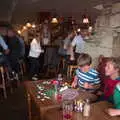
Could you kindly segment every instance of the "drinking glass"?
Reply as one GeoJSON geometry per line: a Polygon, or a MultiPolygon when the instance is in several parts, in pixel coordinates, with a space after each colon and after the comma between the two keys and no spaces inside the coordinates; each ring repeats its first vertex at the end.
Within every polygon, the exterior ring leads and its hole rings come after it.
{"type": "Polygon", "coordinates": [[[73,107],[73,102],[71,101],[63,101],[62,105],[63,113],[63,120],[71,120],[72,119],[73,107]]]}

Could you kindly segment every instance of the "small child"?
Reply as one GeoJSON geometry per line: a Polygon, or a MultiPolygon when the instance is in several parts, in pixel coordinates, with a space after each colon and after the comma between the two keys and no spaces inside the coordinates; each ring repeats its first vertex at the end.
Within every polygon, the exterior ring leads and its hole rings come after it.
{"type": "Polygon", "coordinates": [[[78,62],[78,66],[79,66],[76,71],[76,76],[75,74],[74,80],[72,84],[72,87],[76,87],[78,85],[80,88],[81,89],[91,92],[96,92],[96,90],[98,90],[100,86],[100,80],[98,76],[98,73],[95,69],[91,68],[92,59],[91,56],[85,53],[84,53],[80,54],[80,55],[77,62],[78,62]]]}
{"type": "Polygon", "coordinates": [[[120,58],[112,58],[108,60],[105,68],[105,74],[107,75],[112,79],[106,80],[105,81],[105,87],[104,92],[106,98],[107,96],[110,101],[111,99],[114,104],[114,108],[109,108],[108,110],[108,114],[112,116],[116,116],[120,115],[120,58]]]}
{"type": "Polygon", "coordinates": [[[108,114],[112,116],[116,116],[120,115],[120,84],[119,82],[116,86],[115,90],[114,91],[113,97],[114,105],[115,108],[109,108],[107,112],[108,112],[108,114]]]}
{"type": "Polygon", "coordinates": [[[109,101],[112,102],[113,102],[113,96],[114,90],[118,82],[120,82],[120,59],[118,58],[112,58],[108,59],[108,60],[106,64],[105,71],[105,75],[110,77],[108,78],[110,79],[106,79],[104,82],[104,98],[109,101]]]}

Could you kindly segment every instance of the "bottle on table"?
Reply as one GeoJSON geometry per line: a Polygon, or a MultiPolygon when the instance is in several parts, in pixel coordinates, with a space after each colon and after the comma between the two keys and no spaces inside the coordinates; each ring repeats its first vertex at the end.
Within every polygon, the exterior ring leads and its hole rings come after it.
{"type": "Polygon", "coordinates": [[[89,117],[90,115],[90,108],[91,108],[90,104],[90,100],[88,99],[86,99],[86,101],[84,105],[83,116],[85,117],[89,117]]]}
{"type": "Polygon", "coordinates": [[[63,77],[62,79],[62,74],[58,74],[57,80],[60,88],[61,84],[62,86],[63,77]]]}
{"type": "Polygon", "coordinates": [[[62,80],[62,74],[58,74],[56,81],[57,83],[55,85],[55,95],[54,93],[55,97],[55,101],[56,99],[59,103],[62,99],[62,95],[60,91],[61,84],[62,80]]]}

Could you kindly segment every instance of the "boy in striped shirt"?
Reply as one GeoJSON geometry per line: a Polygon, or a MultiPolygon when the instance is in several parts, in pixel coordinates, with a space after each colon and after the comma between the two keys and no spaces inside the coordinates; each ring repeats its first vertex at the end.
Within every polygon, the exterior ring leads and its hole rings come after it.
{"type": "Polygon", "coordinates": [[[84,53],[80,54],[80,55],[77,61],[78,65],[78,68],[76,70],[76,74],[74,78],[74,80],[72,84],[72,87],[76,87],[77,85],[81,88],[79,89],[82,89],[86,91],[92,92],[96,92],[96,90],[98,90],[100,86],[100,80],[98,76],[98,73],[95,69],[91,68],[92,59],[91,56],[85,53],[84,53]]]}

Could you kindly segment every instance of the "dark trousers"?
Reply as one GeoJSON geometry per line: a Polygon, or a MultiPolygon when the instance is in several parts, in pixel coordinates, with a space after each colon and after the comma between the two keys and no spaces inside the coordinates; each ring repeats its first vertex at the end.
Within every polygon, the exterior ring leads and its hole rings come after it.
{"type": "Polygon", "coordinates": [[[20,69],[19,62],[19,57],[15,55],[10,55],[9,58],[12,69],[14,71],[17,73],[19,73],[20,69]]]}
{"type": "Polygon", "coordinates": [[[30,67],[30,77],[34,76],[35,74],[39,74],[39,69],[40,65],[39,62],[39,58],[37,58],[29,57],[30,67]]]}
{"type": "Polygon", "coordinates": [[[3,55],[0,55],[0,65],[2,65],[6,67],[7,67],[9,73],[11,74],[12,73],[12,69],[9,61],[7,56],[3,55]]]}

